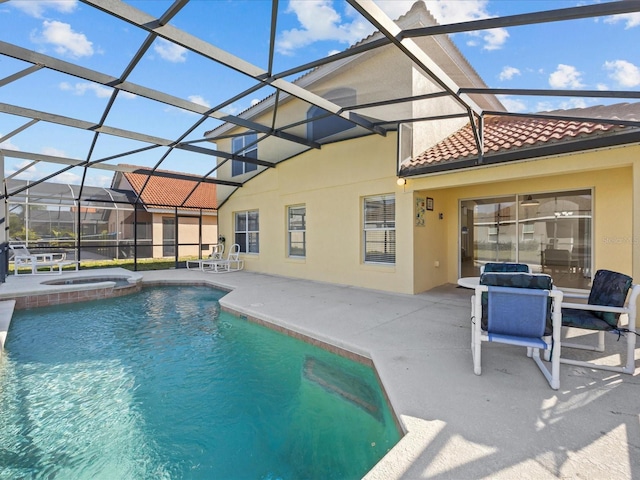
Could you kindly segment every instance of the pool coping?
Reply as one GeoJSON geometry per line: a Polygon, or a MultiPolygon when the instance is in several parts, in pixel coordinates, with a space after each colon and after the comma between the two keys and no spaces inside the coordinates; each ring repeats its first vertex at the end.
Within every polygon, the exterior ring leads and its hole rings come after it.
{"type": "MultiPolygon", "coordinates": [[[[143,285],[205,285],[229,292],[223,299],[225,307],[298,331],[371,357],[394,412],[398,415],[406,433],[394,447],[363,477],[367,480],[406,480],[410,478],[525,478],[548,479],[583,477],[628,480],[640,471],[640,457],[631,454],[640,443],[640,432],[637,428],[637,389],[640,385],[640,366],[632,376],[565,365],[561,368],[561,390],[553,392],[526,355],[495,348],[483,357],[483,376],[474,375],[470,357],[469,292],[454,285],[445,285],[417,295],[404,295],[255,272],[235,272],[222,276],[183,269],[143,272],[143,285]],[[610,456],[612,450],[622,454],[610,456]]],[[[607,351],[614,357],[621,349],[612,334],[607,340],[607,351]]],[[[0,292],[11,290],[18,286],[23,290],[28,283],[12,280],[0,292]]]]}

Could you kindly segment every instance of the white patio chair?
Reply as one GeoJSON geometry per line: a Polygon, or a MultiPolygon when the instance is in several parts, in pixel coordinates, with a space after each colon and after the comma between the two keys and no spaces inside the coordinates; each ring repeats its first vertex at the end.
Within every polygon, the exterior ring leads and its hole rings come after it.
{"type": "Polygon", "coordinates": [[[481,375],[481,342],[494,342],[527,347],[527,356],[532,358],[552,388],[557,390],[559,386],[559,372],[561,344],[561,312],[562,292],[558,290],[547,290],[534,288],[504,287],[478,285],[475,290],[472,318],[472,343],[471,347],[475,374],[481,375]],[[551,353],[544,356],[550,358],[551,368],[547,367],[540,355],[540,350],[551,353]],[[546,332],[549,314],[551,313],[552,332],[550,339],[546,332]],[[483,313],[483,293],[486,299],[486,307],[483,313]],[[486,324],[482,317],[486,314],[486,324]],[[553,303],[549,305],[550,298],[553,303]]]}
{"type": "Polygon", "coordinates": [[[605,333],[609,332],[626,339],[626,359],[621,358],[619,365],[609,365],[597,363],[597,359],[589,360],[579,360],[568,358],[560,358],[562,363],[591,368],[624,373],[633,375],[635,371],[635,349],[637,332],[636,323],[637,298],[640,293],[640,285],[634,285],[631,277],[620,273],[607,270],[598,270],[594,277],[592,287],[588,294],[581,294],[570,292],[565,292],[565,298],[580,298],[588,303],[562,303],[562,323],[564,327],[568,327],[589,330],[597,334],[597,344],[571,343],[565,342],[562,346],[597,352],[605,352],[605,333]],[[622,321],[623,317],[628,319],[625,327],[622,321]]]}
{"type": "Polygon", "coordinates": [[[186,261],[186,268],[191,270],[195,269],[200,270],[204,270],[203,263],[212,261],[217,260],[223,260],[224,244],[220,243],[213,245],[211,254],[205,259],[191,260],[186,261]]]}
{"type": "Polygon", "coordinates": [[[40,253],[31,253],[25,245],[20,244],[18,245],[10,245],[13,255],[12,261],[14,265],[14,274],[19,276],[21,269],[23,274],[30,274],[34,275],[39,274],[61,274],[64,266],[75,265],[75,270],[78,271],[79,262],[74,260],[66,260],[66,252],[40,253]]]}
{"type": "Polygon", "coordinates": [[[225,273],[242,270],[245,262],[239,258],[240,250],[239,244],[233,244],[229,250],[227,258],[223,260],[211,260],[203,261],[202,264],[203,271],[213,273],[225,273]]]}

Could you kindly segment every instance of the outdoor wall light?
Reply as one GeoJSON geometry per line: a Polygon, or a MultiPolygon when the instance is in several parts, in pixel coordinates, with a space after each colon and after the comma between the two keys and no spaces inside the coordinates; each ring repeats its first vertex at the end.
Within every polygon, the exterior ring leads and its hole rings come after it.
{"type": "Polygon", "coordinates": [[[398,178],[397,181],[397,185],[402,186],[404,186],[406,183],[406,179],[404,178],[398,178]]]}
{"type": "Polygon", "coordinates": [[[539,201],[532,198],[532,195],[528,195],[521,203],[521,206],[537,206],[539,205],[539,201]]]}

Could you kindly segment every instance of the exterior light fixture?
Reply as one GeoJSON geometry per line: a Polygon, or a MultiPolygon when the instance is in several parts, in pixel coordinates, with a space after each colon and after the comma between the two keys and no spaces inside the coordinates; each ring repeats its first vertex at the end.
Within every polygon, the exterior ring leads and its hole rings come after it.
{"type": "Polygon", "coordinates": [[[404,186],[406,183],[406,179],[404,178],[399,177],[397,180],[397,185],[402,186],[404,186]]]}
{"type": "Polygon", "coordinates": [[[539,201],[532,198],[532,195],[528,195],[525,200],[521,202],[521,206],[537,206],[539,205],[539,201]]]}

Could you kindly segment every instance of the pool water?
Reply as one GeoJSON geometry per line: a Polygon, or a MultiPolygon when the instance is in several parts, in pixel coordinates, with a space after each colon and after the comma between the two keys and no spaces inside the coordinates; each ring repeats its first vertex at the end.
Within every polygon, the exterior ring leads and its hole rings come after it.
{"type": "Polygon", "coordinates": [[[95,479],[360,479],[400,438],[373,369],[219,310],[218,300],[224,293],[204,287],[158,287],[125,297],[16,312],[9,331],[4,358],[0,362],[0,478],[95,479]]]}

